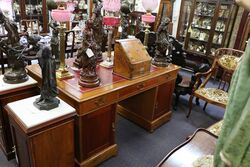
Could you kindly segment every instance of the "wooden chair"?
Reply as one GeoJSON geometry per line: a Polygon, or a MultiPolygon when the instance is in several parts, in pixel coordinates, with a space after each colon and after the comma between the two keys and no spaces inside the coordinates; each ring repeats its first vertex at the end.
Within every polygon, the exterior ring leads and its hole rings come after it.
{"type": "Polygon", "coordinates": [[[208,155],[212,155],[214,154],[217,138],[218,137],[205,129],[198,129],[189,139],[177,147],[175,148],[169,153],[167,155],[157,166],[158,167],[189,167],[193,166],[192,164],[199,158],[208,155]]]}
{"type": "Polygon", "coordinates": [[[194,76],[196,76],[196,81],[192,91],[192,93],[189,99],[189,110],[186,116],[187,118],[189,117],[192,110],[193,100],[194,96],[205,101],[206,102],[203,109],[204,111],[208,103],[209,103],[225,108],[227,104],[228,97],[228,93],[227,93],[230,86],[231,77],[240,60],[240,58],[243,53],[243,51],[227,48],[222,48],[215,51],[215,58],[212,66],[207,72],[203,73],[198,73],[194,76]],[[218,81],[218,87],[212,88],[214,87],[206,87],[207,82],[213,77],[215,77],[218,81]],[[199,83],[204,76],[203,82],[199,85],[199,83]]]}
{"type": "Polygon", "coordinates": [[[77,49],[75,49],[75,31],[71,30],[72,31],[66,31],[65,34],[65,54],[67,54],[66,58],[72,58],[74,53],[77,49]],[[69,41],[69,35],[72,34],[72,40],[69,41]]]}

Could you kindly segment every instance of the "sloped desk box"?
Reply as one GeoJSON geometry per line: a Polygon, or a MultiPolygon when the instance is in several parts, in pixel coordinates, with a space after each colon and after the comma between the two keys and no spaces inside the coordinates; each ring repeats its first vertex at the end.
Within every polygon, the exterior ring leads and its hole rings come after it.
{"type": "Polygon", "coordinates": [[[125,39],[123,40],[117,40],[115,44],[114,59],[114,64],[113,73],[117,75],[121,76],[127,79],[133,79],[149,74],[150,70],[151,62],[151,58],[145,48],[142,44],[139,39],[125,39]]]}
{"type": "Polygon", "coordinates": [[[12,133],[13,140],[15,147],[16,157],[18,164],[18,166],[23,167],[74,167],[74,123],[75,109],[66,103],[61,99],[58,107],[48,111],[43,110],[39,110],[33,106],[33,102],[40,96],[34,96],[32,97],[10,103],[5,107],[8,112],[9,116],[12,133]]]}

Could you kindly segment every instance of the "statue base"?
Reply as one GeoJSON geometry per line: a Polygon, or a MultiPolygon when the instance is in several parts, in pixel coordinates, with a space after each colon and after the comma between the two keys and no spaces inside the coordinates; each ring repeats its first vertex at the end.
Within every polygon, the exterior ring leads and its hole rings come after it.
{"type": "Polygon", "coordinates": [[[100,66],[107,68],[113,68],[113,61],[111,60],[106,60],[102,62],[101,61],[100,66]]]}
{"type": "Polygon", "coordinates": [[[73,77],[73,74],[72,74],[65,69],[61,69],[59,68],[56,72],[56,78],[60,79],[71,78],[73,77]]]}
{"type": "Polygon", "coordinates": [[[80,86],[89,88],[98,87],[100,84],[100,80],[97,75],[95,76],[80,76],[79,83],[80,86]]]}
{"type": "Polygon", "coordinates": [[[152,64],[158,67],[166,67],[171,63],[168,62],[168,58],[166,57],[162,57],[160,58],[156,56],[156,58],[155,56],[152,60],[152,64]]]}
{"type": "Polygon", "coordinates": [[[37,98],[33,104],[34,104],[34,106],[40,110],[50,110],[55,108],[59,106],[60,100],[54,97],[55,98],[53,98],[49,100],[41,100],[41,98],[37,98]]]}
{"type": "Polygon", "coordinates": [[[98,62],[102,62],[103,60],[102,53],[101,51],[98,55],[97,53],[96,61],[98,62]]]}
{"type": "Polygon", "coordinates": [[[5,73],[3,79],[4,82],[9,84],[13,84],[22,83],[28,80],[29,78],[25,70],[21,70],[23,71],[10,71],[5,73]]]}

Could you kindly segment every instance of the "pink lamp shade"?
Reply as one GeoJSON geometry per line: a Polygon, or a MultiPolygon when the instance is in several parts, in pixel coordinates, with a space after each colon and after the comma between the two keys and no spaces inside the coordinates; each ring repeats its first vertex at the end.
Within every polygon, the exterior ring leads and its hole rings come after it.
{"type": "Polygon", "coordinates": [[[142,21],[146,23],[151,23],[155,22],[155,16],[154,16],[150,14],[145,14],[143,15],[142,16],[142,21]]]}
{"type": "Polygon", "coordinates": [[[55,21],[62,22],[66,22],[70,21],[71,16],[71,12],[69,10],[65,10],[56,9],[52,10],[51,15],[53,20],[55,21]]]}
{"type": "Polygon", "coordinates": [[[151,12],[153,11],[157,8],[158,4],[158,0],[142,0],[142,5],[145,10],[151,12]]]}
{"type": "Polygon", "coordinates": [[[119,17],[109,16],[104,16],[103,19],[103,24],[109,26],[118,26],[120,22],[120,18],[119,17]]]}
{"type": "Polygon", "coordinates": [[[121,6],[120,0],[104,0],[103,3],[103,9],[107,11],[114,12],[116,12],[120,10],[121,6]]]}

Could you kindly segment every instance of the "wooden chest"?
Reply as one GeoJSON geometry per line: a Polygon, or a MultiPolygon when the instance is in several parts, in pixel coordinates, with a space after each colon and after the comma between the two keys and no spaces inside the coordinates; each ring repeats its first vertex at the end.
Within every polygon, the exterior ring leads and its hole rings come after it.
{"type": "Polygon", "coordinates": [[[114,64],[113,73],[128,79],[132,79],[137,78],[141,76],[143,76],[149,73],[150,71],[151,62],[151,58],[142,43],[137,39],[124,39],[122,40],[117,40],[115,44],[114,59],[114,64]]]}

